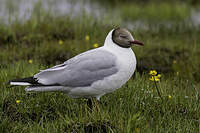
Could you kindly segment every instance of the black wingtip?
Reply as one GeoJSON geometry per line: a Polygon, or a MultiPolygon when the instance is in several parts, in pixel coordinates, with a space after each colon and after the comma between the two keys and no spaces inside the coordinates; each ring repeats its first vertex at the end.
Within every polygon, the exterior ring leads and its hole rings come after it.
{"type": "Polygon", "coordinates": [[[10,82],[12,81],[7,81],[9,82],[4,82],[3,85],[10,85],[10,82]]]}
{"type": "Polygon", "coordinates": [[[8,82],[4,82],[4,85],[11,85],[11,82],[15,81],[13,80],[9,80],[8,82]]]}
{"type": "Polygon", "coordinates": [[[8,82],[3,82],[3,85],[8,86],[6,87],[11,88],[15,86],[10,84],[10,82],[12,82],[13,81],[9,80],[8,82]]]}

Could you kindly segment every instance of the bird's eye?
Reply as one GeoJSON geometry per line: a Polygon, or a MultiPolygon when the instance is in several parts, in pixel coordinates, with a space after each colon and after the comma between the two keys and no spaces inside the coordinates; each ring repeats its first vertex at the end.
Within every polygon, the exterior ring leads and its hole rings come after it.
{"type": "Polygon", "coordinates": [[[127,39],[127,36],[121,35],[120,37],[124,39],[127,39]]]}

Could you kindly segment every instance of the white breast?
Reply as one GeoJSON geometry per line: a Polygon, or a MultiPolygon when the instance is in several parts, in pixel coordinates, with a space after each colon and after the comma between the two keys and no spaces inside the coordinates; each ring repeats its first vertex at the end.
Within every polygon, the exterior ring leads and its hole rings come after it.
{"type": "Polygon", "coordinates": [[[107,50],[112,53],[116,56],[117,56],[116,64],[119,71],[115,74],[104,79],[100,81],[96,82],[92,85],[92,88],[96,89],[101,90],[106,93],[112,92],[113,91],[119,88],[129,80],[133,74],[135,70],[136,66],[136,58],[134,53],[131,48],[122,48],[116,45],[115,45],[111,48],[105,47],[101,47],[106,50],[107,50]]]}
{"type": "Polygon", "coordinates": [[[130,79],[134,72],[136,67],[136,58],[134,53],[131,48],[123,48],[119,46],[112,41],[112,34],[113,30],[111,31],[110,31],[106,38],[104,45],[105,46],[98,48],[101,49],[106,50],[110,52],[116,56],[116,63],[118,70],[118,72],[112,75],[101,80],[99,80],[95,82],[90,86],[86,87],[82,87],[68,88],[66,89],[68,93],[67,93],[69,96],[77,98],[78,97],[95,97],[98,99],[103,95],[107,93],[109,93],[119,88],[123,85],[130,79]]]}

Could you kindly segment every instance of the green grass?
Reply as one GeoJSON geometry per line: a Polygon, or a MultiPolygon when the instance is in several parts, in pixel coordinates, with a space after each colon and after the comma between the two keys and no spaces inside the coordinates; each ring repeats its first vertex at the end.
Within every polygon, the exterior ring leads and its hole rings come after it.
{"type": "Polygon", "coordinates": [[[109,0],[103,0],[101,1],[95,0],[101,4],[107,5],[111,6],[118,5],[126,3],[127,5],[127,3],[130,4],[134,4],[132,3],[137,4],[144,4],[155,3],[159,3],[157,4],[165,2],[167,3],[174,4],[184,3],[189,5],[193,5],[194,6],[199,4],[199,1],[197,0],[191,0],[185,1],[179,0],[173,1],[175,0],[166,0],[162,1],[158,0],[111,0],[107,1],[109,0]]]}
{"type": "Polygon", "coordinates": [[[130,20],[138,20],[136,19],[151,21],[157,22],[158,21],[167,21],[171,20],[178,21],[183,20],[190,15],[190,6],[184,3],[174,4],[175,3],[168,4],[170,3],[165,3],[161,2],[163,3],[159,3],[141,4],[131,4],[129,3],[121,5],[118,7],[121,9],[122,15],[125,19],[130,20]]]}
{"type": "MultiPolygon", "coordinates": [[[[86,100],[80,99],[72,99],[61,93],[25,93],[22,87],[16,87],[10,88],[6,85],[2,85],[1,98],[1,103],[0,101],[1,109],[0,113],[1,115],[1,126],[0,130],[3,132],[9,131],[14,132],[59,132],[69,132],[73,130],[78,131],[88,130],[97,127],[104,129],[103,124],[111,128],[116,132],[120,131],[123,132],[132,132],[138,130],[142,132],[195,132],[199,130],[199,111],[200,107],[199,102],[199,88],[191,81],[186,81],[177,76],[169,78],[162,74],[162,78],[158,85],[163,97],[163,102],[158,96],[154,85],[152,81],[149,81],[149,76],[145,74],[141,76],[138,72],[133,79],[132,79],[124,86],[115,92],[102,97],[100,106],[101,110],[99,114],[94,108],[93,112],[89,112],[87,108],[86,100]],[[16,104],[16,100],[20,100],[20,104],[16,104]],[[168,97],[169,95],[173,97],[170,100],[168,97]]],[[[29,76],[38,71],[40,65],[36,63],[30,65],[29,63],[19,62],[1,71],[1,81],[5,82],[10,79],[11,79],[17,75],[23,76],[29,76]]]]}
{"type": "MultiPolygon", "coordinates": [[[[134,30],[130,29],[135,39],[141,40],[145,43],[145,47],[133,47],[138,62],[136,74],[121,88],[112,93],[106,95],[101,98],[100,113],[95,108],[92,112],[87,108],[87,99],[71,99],[64,94],[59,92],[43,93],[26,93],[23,87],[11,87],[5,83],[10,79],[21,78],[35,74],[41,69],[44,69],[63,62],[68,59],[82,52],[93,48],[93,44],[98,43],[101,47],[107,34],[113,28],[123,25],[122,22],[117,20],[110,22],[109,17],[105,17],[105,20],[98,19],[96,20],[91,16],[84,15],[73,19],[68,16],[54,17],[47,13],[43,13],[39,18],[36,14],[27,21],[23,23],[16,21],[9,25],[1,24],[0,27],[0,87],[1,91],[0,96],[0,132],[96,132],[94,131],[102,132],[104,131],[111,132],[110,128],[115,132],[134,132],[138,133],[149,132],[200,132],[200,64],[199,60],[200,56],[200,43],[199,36],[200,32],[199,27],[195,27],[182,23],[176,21],[170,11],[166,11],[169,17],[163,21],[173,20],[175,22],[170,29],[167,25],[156,25],[156,20],[162,20],[162,15],[164,16],[166,12],[159,11],[160,16],[152,17],[151,12],[158,13],[152,8],[145,9],[146,17],[154,21],[148,21],[149,29],[145,30],[140,29],[134,30]],[[157,83],[162,96],[163,100],[160,99],[156,91],[155,84],[149,80],[150,76],[147,72],[152,69],[156,69],[162,76],[161,81],[157,83]],[[85,40],[86,35],[90,35],[90,41],[85,40]],[[63,41],[62,45],[59,44],[59,40],[63,41]],[[19,105],[15,102],[20,99],[19,105]],[[30,58],[34,63],[29,63],[30,58]]],[[[131,10],[125,9],[125,5],[121,5],[121,14],[127,14],[126,18],[131,17],[130,22],[134,19],[138,19],[137,12],[142,12],[140,6],[130,5],[131,10]],[[135,14],[130,13],[135,10],[135,14]]],[[[180,8],[174,5],[175,15],[187,12],[190,7],[186,6],[182,12],[179,12],[180,8]]],[[[169,5],[162,9],[170,10],[169,5]]],[[[181,20],[185,16],[179,16],[181,20]]]]}

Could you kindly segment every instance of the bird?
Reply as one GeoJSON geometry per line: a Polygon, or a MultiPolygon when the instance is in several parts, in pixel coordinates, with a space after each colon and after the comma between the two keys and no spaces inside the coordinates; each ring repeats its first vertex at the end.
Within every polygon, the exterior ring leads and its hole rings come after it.
{"type": "Polygon", "coordinates": [[[43,92],[58,91],[62,92],[66,94],[72,98],[96,98],[98,102],[102,96],[108,93],[110,93],[121,87],[123,85],[129,80],[135,71],[136,67],[136,56],[130,46],[139,45],[143,46],[144,44],[139,41],[134,39],[132,35],[127,29],[118,27],[120,28],[112,29],[107,35],[103,46],[93,49],[87,51],[77,55],[61,64],[55,66],[44,70],[40,70],[40,72],[30,77],[25,78],[10,80],[9,85],[26,86],[25,91],[30,92],[43,92]]]}

